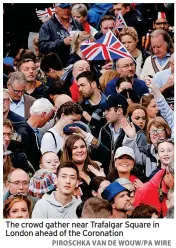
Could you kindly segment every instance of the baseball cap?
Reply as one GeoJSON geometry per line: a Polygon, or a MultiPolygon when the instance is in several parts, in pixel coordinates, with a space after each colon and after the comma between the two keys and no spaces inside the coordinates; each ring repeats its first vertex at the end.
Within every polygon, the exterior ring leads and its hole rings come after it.
{"type": "Polygon", "coordinates": [[[114,160],[122,156],[123,155],[128,155],[134,159],[135,161],[135,156],[134,152],[132,148],[125,146],[121,146],[123,147],[120,147],[116,150],[114,158],[114,160]]]}
{"type": "Polygon", "coordinates": [[[117,182],[114,182],[112,183],[104,189],[104,190],[101,195],[103,199],[110,201],[112,201],[113,198],[118,194],[124,191],[128,191],[127,189],[117,182]]]}
{"type": "Polygon", "coordinates": [[[128,103],[124,96],[120,95],[122,94],[114,93],[116,94],[112,94],[108,96],[105,102],[99,105],[99,108],[104,109],[108,109],[112,107],[126,108],[127,110],[128,106],[128,103]]]}
{"type": "Polygon", "coordinates": [[[70,127],[78,127],[82,129],[83,131],[87,132],[86,126],[80,123],[75,122],[71,124],[68,124],[64,127],[63,132],[65,134],[73,134],[74,132],[74,130],[71,130],[70,127]]]}
{"type": "Polygon", "coordinates": [[[56,3],[55,6],[57,7],[64,8],[62,9],[66,8],[70,8],[71,4],[67,3],[56,3]]]}

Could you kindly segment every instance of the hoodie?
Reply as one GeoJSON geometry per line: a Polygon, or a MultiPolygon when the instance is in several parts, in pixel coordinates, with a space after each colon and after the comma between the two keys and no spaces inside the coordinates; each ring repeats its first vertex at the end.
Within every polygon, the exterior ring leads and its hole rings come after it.
{"type": "Polygon", "coordinates": [[[72,197],[72,200],[68,204],[64,206],[56,200],[54,196],[56,192],[57,191],[55,191],[50,194],[45,194],[36,204],[32,213],[32,218],[61,218],[59,219],[68,218],[77,218],[76,211],[77,207],[81,202],[81,200],[74,197],[72,197]]]}

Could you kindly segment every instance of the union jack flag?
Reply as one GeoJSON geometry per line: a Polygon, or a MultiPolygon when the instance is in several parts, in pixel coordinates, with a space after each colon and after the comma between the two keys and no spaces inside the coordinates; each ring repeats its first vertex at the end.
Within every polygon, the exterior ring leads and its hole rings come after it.
{"type": "Polygon", "coordinates": [[[127,26],[125,21],[121,13],[119,12],[117,16],[116,17],[115,29],[118,30],[119,33],[119,29],[123,29],[122,28],[127,26]]]}
{"type": "Polygon", "coordinates": [[[55,12],[55,8],[50,8],[52,7],[48,8],[45,8],[45,10],[36,10],[37,15],[40,20],[42,20],[50,18],[55,12]]]}
{"type": "Polygon", "coordinates": [[[89,43],[91,42],[84,42],[82,43],[80,48],[84,57],[88,60],[112,60],[121,58],[130,57],[131,59],[131,55],[112,32],[110,29],[108,32],[95,42],[89,43]]]}

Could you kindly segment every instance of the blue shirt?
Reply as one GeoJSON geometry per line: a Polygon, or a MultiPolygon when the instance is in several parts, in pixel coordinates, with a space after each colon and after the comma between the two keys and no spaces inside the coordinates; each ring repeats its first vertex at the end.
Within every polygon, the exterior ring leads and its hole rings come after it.
{"type": "Polygon", "coordinates": [[[19,115],[23,117],[25,117],[24,112],[24,97],[22,96],[20,100],[17,104],[12,100],[10,106],[10,110],[19,115]]]}
{"type": "Polygon", "coordinates": [[[155,55],[152,56],[152,57],[157,59],[157,60],[161,67],[162,65],[163,67],[163,63],[164,64],[168,61],[168,57],[171,57],[170,53],[167,53],[164,58],[161,59],[159,58],[155,55]]]}
{"type": "MultiPolygon", "coordinates": [[[[139,98],[141,98],[142,95],[146,93],[149,93],[148,87],[146,85],[144,81],[136,78],[134,78],[134,81],[132,86],[134,91],[135,91],[139,98]]],[[[109,82],[108,83],[105,88],[104,94],[107,96],[113,94],[113,93],[117,93],[116,88],[116,86],[117,78],[114,79],[109,82]]]]}

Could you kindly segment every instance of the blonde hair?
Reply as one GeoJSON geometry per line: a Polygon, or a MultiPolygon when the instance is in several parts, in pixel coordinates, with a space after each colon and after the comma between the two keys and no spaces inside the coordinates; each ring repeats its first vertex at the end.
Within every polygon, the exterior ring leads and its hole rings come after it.
{"type": "Polygon", "coordinates": [[[119,38],[121,42],[121,38],[126,35],[128,35],[132,37],[134,41],[138,42],[138,35],[136,30],[135,29],[135,28],[128,26],[129,27],[124,27],[119,34],[119,38]]]}
{"type": "Polygon", "coordinates": [[[84,31],[78,31],[74,33],[73,39],[71,45],[71,53],[77,52],[80,46],[80,44],[86,40],[90,40],[92,43],[94,40],[94,39],[92,35],[84,31]]]}
{"type": "Polygon", "coordinates": [[[87,7],[83,4],[77,4],[73,5],[73,6],[71,10],[71,11],[72,16],[74,11],[75,12],[79,13],[82,17],[86,17],[87,15],[87,7]]]}
{"type": "Polygon", "coordinates": [[[101,87],[102,91],[104,92],[106,86],[108,82],[115,78],[119,76],[118,72],[114,70],[108,70],[106,71],[105,71],[99,79],[99,80],[101,87]]]}

